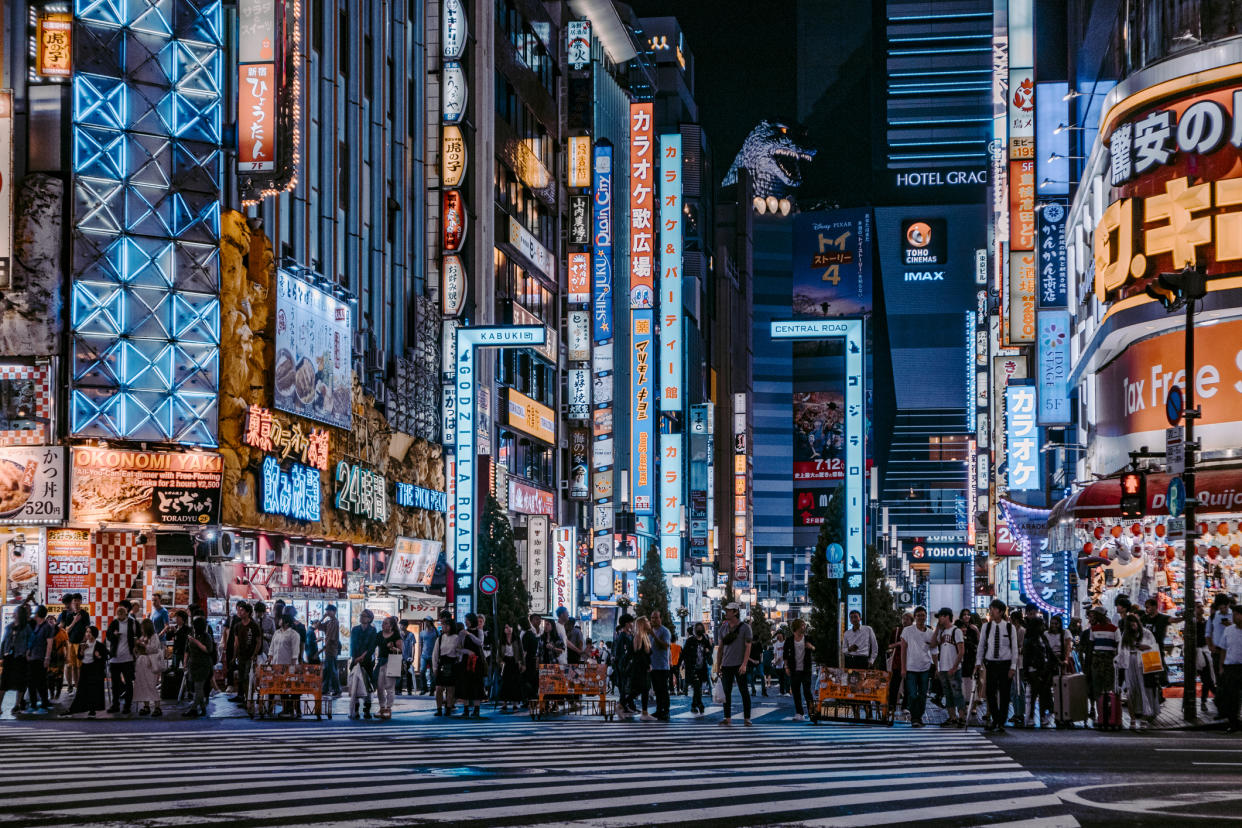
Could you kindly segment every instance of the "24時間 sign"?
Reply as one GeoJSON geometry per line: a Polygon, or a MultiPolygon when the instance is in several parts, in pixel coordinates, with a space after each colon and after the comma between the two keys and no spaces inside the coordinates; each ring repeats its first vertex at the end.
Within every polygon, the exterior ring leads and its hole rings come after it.
{"type": "Polygon", "coordinates": [[[372,469],[359,464],[342,461],[337,464],[335,477],[337,490],[335,504],[337,509],[380,522],[386,521],[389,515],[385,477],[372,469]]]}

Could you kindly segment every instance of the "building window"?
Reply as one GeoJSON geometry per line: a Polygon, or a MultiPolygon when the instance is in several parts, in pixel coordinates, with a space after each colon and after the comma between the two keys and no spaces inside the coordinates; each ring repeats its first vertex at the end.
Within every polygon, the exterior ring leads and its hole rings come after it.
{"type": "Polygon", "coordinates": [[[945,435],[941,436],[932,436],[928,437],[929,449],[929,459],[933,461],[946,462],[957,461],[964,462],[967,458],[967,437],[963,435],[945,435]]]}

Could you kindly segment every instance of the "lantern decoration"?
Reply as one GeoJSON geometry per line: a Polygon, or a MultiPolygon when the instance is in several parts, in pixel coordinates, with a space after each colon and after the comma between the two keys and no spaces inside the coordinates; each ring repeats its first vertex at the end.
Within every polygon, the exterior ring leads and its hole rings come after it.
{"type": "Polygon", "coordinates": [[[1100,526],[1096,526],[1093,532],[1094,537],[1098,540],[1104,537],[1104,529],[1100,526]]]}
{"type": "Polygon", "coordinates": [[[1242,553],[1242,547],[1235,543],[1230,545],[1229,552],[1231,557],[1238,558],[1242,553]]]}
{"type": "Polygon", "coordinates": [[[1116,525],[1112,527],[1111,532],[1112,537],[1117,538],[1121,537],[1123,531],[1121,525],[1116,525]]]}
{"type": "Polygon", "coordinates": [[[1166,559],[1170,562],[1174,561],[1176,558],[1176,553],[1175,549],[1171,546],[1165,546],[1164,550],[1166,559]]]}
{"type": "Polygon", "coordinates": [[[1157,524],[1155,527],[1155,532],[1156,536],[1161,538],[1165,537],[1167,531],[1164,524],[1157,524]]]}
{"type": "Polygon", "coordinates": [[[1211,546],[1207,551],[1208,557],[1212,560],[1216,560],[1219,555],[1219,547],[1215,546],[1211,546]]]}
{"type": "Polygon", "coordinates": [[[1143,532],[1143,526],[1137,523],[1132,526],[1131,531],[1134,536],[1140,536],[1143,532]]]}
{"type": "Polygon", "coordinates": [[[1199,522],[1197,527],[1198,529],[1198,534],[1202,535],[1206,535],[1208,531],[1207,523],[1203,522],[1199,522]]]}
{"type": "Polygon", "coordinates": [[[1094,549],[1094,543],[1087,541],[1089,542],[1084,543],[1082,550],[1082,556],[1090,556],[1094,549]]]}
{"type": "Polygon", "coordinates": [[[1229,528],[1227,522],[1220,522],[1217,526],[1216,530],[1216,534],[1220,535],[1224,535],[1228,534],[1228,530],[1229,528]]]}

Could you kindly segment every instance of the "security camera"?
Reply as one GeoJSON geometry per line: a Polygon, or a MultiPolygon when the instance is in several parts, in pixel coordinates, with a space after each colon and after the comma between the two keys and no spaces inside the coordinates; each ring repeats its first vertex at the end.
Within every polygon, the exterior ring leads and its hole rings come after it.
{"type": "Polygon", "coordinates": [[[137,543],[141,546],[145,546],[148,542],[148,535],[144,532],[139,532],[136,538],[137,543]]]}

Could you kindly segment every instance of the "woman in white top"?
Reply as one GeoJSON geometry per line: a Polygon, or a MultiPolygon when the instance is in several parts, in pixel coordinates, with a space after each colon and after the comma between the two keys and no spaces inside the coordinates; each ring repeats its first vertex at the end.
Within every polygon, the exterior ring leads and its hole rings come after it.
{"type": "Polygon", "coordinates": [[[1159,710],[1159,704],[1156,684],[1158,673],[1148,675],[1143,672],[1142,655],[1145,651],[1157,651],[1157,643],[1151,631],[1143,627],[1138,615],[1132,613],[1126,615],[1123,621],[1121,640],[1114,663],[1120,670],[1124,670],[1124,683],[1131,720],[1130,729],[1145,729],[1154,721],[1159,710]]]}
{"type": "MultiPolygon", "coordinates": [[[[294,627],[294,616],[291,609],[284,613],[277,619],[279,627],[274,633],[268,649],[268,665],[290,666],[301,662],[302,638],[294,627]]],[[[280,718],[294,718],[298,703],[298,695],[284,695],[280,718]]]]}
{"type": "Polygon", "coordinates": [[[436,640],[432,653],[432,671],[435,677],[436,711],[434,715],[439,716],[451,715],[455,705],[455,695],[457,666],[460,655],[460,636],[456,631],[455,623],[447,612],[441,615],[441,633],[436,640]]]}
{"type": "Polygon", "coordinates": [[[141,624],[141,635],[135,642],[136,655],[133,703],[142,705],[138,715],[162,716],[161,699],[159,685],[164,668],[164,644],[156,633],[153,623],[148,617],[141,624]]]}

